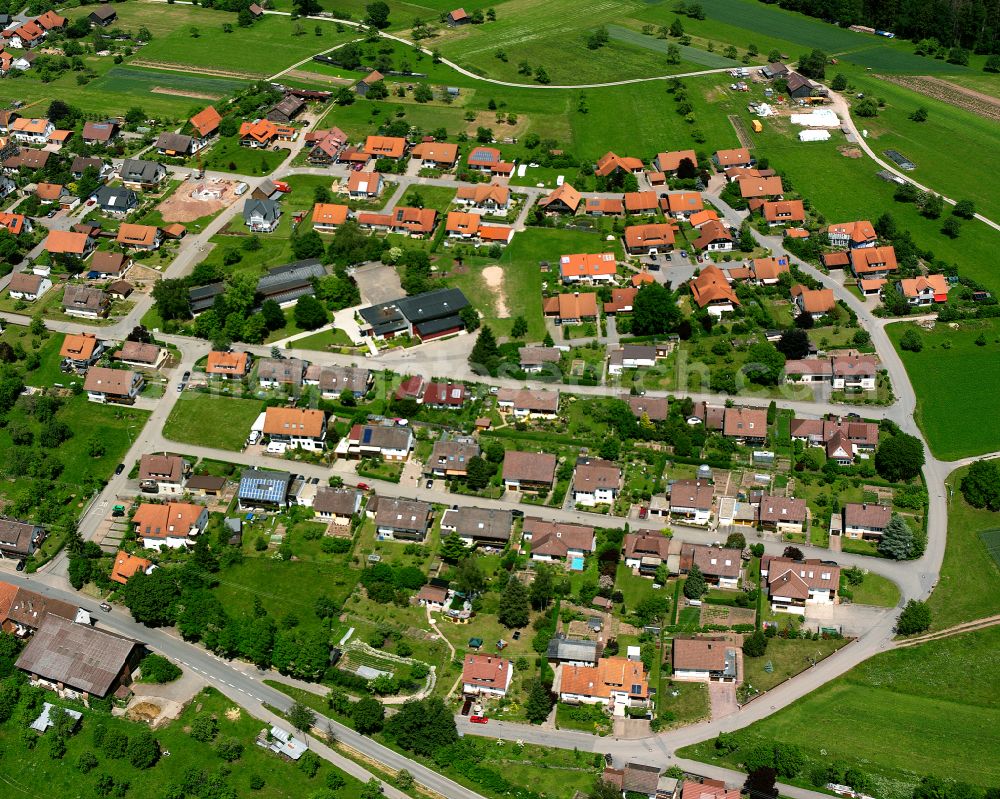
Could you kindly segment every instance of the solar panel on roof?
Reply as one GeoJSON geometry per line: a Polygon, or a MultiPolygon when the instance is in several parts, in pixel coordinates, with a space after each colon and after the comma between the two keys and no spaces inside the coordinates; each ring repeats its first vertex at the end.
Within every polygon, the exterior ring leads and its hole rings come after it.
{"type": "Polygon", "coordinates": [[[370,443],[374,431],[370,428],[364,428],[362,436],[362,443],[366,444],[370,443]]]}

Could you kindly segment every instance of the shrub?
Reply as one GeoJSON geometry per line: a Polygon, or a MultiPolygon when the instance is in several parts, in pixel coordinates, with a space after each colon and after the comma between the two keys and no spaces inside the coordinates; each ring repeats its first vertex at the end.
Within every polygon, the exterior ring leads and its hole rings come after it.
{"type": "Polygon", "coordinates": [[[152,652],[142,660],[140,665],[143,681],[151,683],[165,683],[170,682],[180,677],[182,673],[181,669],[165,657],[152,652]]]}

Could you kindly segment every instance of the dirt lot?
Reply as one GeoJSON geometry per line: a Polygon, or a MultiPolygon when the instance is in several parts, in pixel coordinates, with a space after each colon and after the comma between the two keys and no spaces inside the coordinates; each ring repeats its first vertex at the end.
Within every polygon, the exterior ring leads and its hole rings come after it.
{"type": "Polygon", "coordinates": [[[236,189],[240,182],[215,178],[197,182],[186,181],[169,197],[156,207],[166,222],[188,222],[217,213],[230,205],[237,199],[236,189]]]}
{"type": "Polygon", "coordinates": [[[1000,122],[1000,100],[987,94],[963,87],[934,77],[920,76],[880,75],[881,79],[894,83],[988,119],[1000,122]]]}

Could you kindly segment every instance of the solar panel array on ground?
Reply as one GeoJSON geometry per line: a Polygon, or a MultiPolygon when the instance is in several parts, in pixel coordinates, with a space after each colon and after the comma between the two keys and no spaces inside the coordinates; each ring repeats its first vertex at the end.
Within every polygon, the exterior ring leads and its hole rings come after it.
{"type": "Polygon", "coordinates": [[[916,165],[896,150],[890,150],[892,149],[884,151],[884,154],[894,162],[901,168],[908,171],[916,168],[916,165]]]}
{"type": "Polygon", "coordinates": [[[980,532],[980,537],[986,547],[988,552],[995,562],[1000,566],[1000,528],[994,528],[980,532]]]}

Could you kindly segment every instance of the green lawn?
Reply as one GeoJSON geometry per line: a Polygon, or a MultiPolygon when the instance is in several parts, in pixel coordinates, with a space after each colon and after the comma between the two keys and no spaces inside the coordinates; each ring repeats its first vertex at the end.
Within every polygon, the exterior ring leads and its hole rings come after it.
{"type": "Polygon", "coordinates": [[[166,438],[179,442],[236,451],[242,450],[252,424],[263,409],[259,401],[221,397],[215,395],[187,392],[179,398],[164,426],[163,433],[166,438]]]}
{"type": "Polygon", "coordinates": [[[590,705],[571,705],[560,702],[556,708],[556,724],[558,729],[575,730],[604,735],[611,731],[611,720],[601,707],[590,705]]]}
{"type": "Polygon", "coordinates": [[[298,349],[325,351],[341,347],[352,347],[353,343],[344,331],[336,328],[330,328],[300,339],[296,339],[292,344],[293,348],[298,349]]]}
{"type": "MultiPolygon", "coordinates": [[[[84,713],[80,728],[67,742],[66,754],[60,760],[49,755],[49,734],[39,739],[32,733],[31,741],[38,744],[29,750],[24,743],[24,721],[19,713],[0,727],[0,748],[5,752],[0,764],[0,779],[7,785],[6,796],[38,797],[37,787],[44,784],[47,795],[65,797],[95,796],[95,784],[101,775],[110,774],[115,782],[129,783],[128,796],[137,799],[158,799],[166,795],[182,795],[169,786],[178,786],[199,771],[221,781],[220,790],[232,790],[234,796],[254,796],[263,799],[297,799],[323,787],[327,773],[338,772],[346,784],[336,794],[347,799],[359,799],[362,787],[359,781],[323,760],[317,775],[310,779],[292,763],[254,744],[254,739],[265,725],[212,688],[205,688],[187,707],[178,719],[157,729],[154,734],[164,754],[152,768],[141,770],[132,767],[127,758],[110,759],[92,741],[98,723],[132,737],[147,726],[75,706],[84,713]],[[216,718],[219,730],[217,740],[236,739],[243,745],[243,753],[236,762],[227,765],[210,745],[198,742],[188,733],[191,721],[199,715],[211,715],[216,718]],[[85,750],[97,756],[98,766],[85,775],[74,766],[85,750]],[[263,777],[263,786],[256,790],[250,789],[253,776],[263,777]]],[[[46,700],[64,704],[47,693],[46,700]]]]}
{"type": "MultiPolygon", "coordinates": [[[[1000,628],[992,628],[910,648],[881,653],[772,716],[737,733],[744,748],[759,742],[799,744],[808,761],[803,772],[808,773],[813,766],[841,761],[876,777],[875,794],[888,797],[907,797],[922,775],[935,775],[986,787],[1000,783],[1000,672],[995,667],[996,652],[1000,644],[1000,628]]],[[[679,751],[681,756],[739,767],[740,751],[720,758],[711,740],[679,751]]]]}
{"type": "Polygon", "coordinates": [[[766,654],[759,658],[744,657],[744,680],[759,691],[767,691],[788,679],[811,667],[814,662],[818,662],[828,656],[847,643],[847,640],[824,640],[784,639],[776,637],[769,640],[766,654]],[[769,672],[765,668],[769,662],[773,669],[769,672]]]}
{"type": "Polygon", "coordinates": [[[863,582],[859,585],[849,585],[842,574],[841,585],[847,587],[853,596],[853,603],[891,608],[896,607],[900,599],[900,591],[897,585],[887,578],[869,571],[864,575],[863,582]]]}
{"type": "Polygon", "coordinates": [[[207,67],[248,77],[267,77],[313,55],[357,36],[352,29],[339,34],[332,24],[320,24],[321,37],[314,34],[315,23],[291,21],[287,16],[265,16],[248,28],[236,27],[234,15],[214,10],[177,7],[176,12],[183,16],[185,24],[168,34],[156,37],[139,52],[138,58],[145,62],[207,67]],[[222,27],[224,23],[234,24],[232,33],[225,33],[222,27]],[[194,37],[193,28],[199,34],[194,37]]]}
{"type": "Polygon", "coordinates": [[[928,601],[932,612],[932,629],[943,629],[959,623],[989,616],[1000,612],[1000,567],[989,554],[979,534],[984,531],[1000,528],[1000,514],[984,509],[975,509],[966,503],[959,489],[960,481],[968,469],[959,469],[949,477],[948,532],[946,549],[938,584],[928,601]]]}
{"type": "Polygon", "coordinates": [[[1000,354],[1000,319],[964,322],[957,330],[941,323],[928,332],[911,323],[892,324],[886,328],[903,361],[917,396],[916,418],[933,453],[940,458],[953,459],[1000,450],[1000,419],[996,412],[996,399],[1000,392],[1000,370],[997,365],[1000,354]],[[920,352],[902,350],[899,345],[903,334],[910,329],[916,329],[924,345],[920,352]],[[982,335],[986,343],[982,347],[975,343],[982,335]]]}
{"type": "Polygon", "coordinates": [[[230,172],[247,175],[263,175],[272,173],[288,155],[288,150],[284,148],[278,150],[249,148],[240,145],[238,136],[222,138],[203,155],[203,164],[206,169],[230,172]]]}
{"type": "Polygon", "coordinates": [[[657,714],[664,719],[669,719],[672,713],[672,721],[666,722],[665,727],[677,727],[695,723],[710,716],[710,703],[707,684],[702,683],[674,682],[664,675],[661,679],[661,684],[657,699],[657,714]]]}

